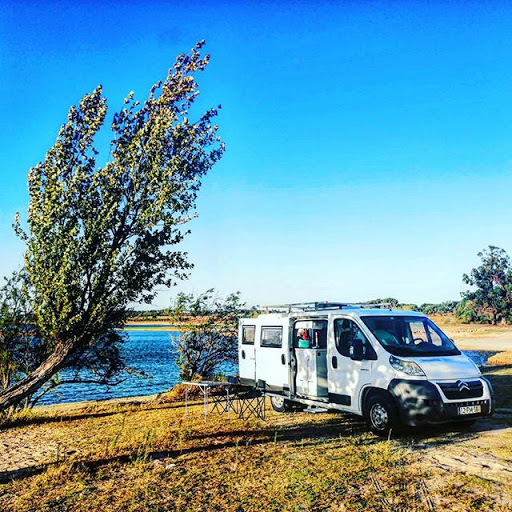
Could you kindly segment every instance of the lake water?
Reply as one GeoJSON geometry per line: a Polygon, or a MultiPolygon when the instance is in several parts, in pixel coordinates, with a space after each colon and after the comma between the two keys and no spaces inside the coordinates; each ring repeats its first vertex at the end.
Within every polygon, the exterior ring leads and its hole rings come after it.
{"type": "MultiPolygon", "coordinates": [[[[168,390],[179,381],[179,372],[176,362],[177,355],[172,346],[171,337],[180,333],[176,331],[127,330],[127,340],[124,344],[123,349],[127,365],[132,367],[140,372],[144,372],[148,376],[131,375],[121,384],[111,387],[79,384],[63,385],[56,389],[54,393],[44,396],[39,403],[46,404],[64,403],[155,394],[168,390]]],[[[486,364],[488,358],[497,352],[494,351],[466,351],[465,353],[479,366],[486,364]]],[[[236,373],[238,369],[234,368],[230,373],[236,373]]],[[[64,371],[61,377],[65,377],[64,371]]]]}
{"type": "MultiPolygon", "coordinates": [[[[179,372],[176,362],[177,355],[172,347],[171,336],[180,334],[176,331],[126,330],[127,339],[122,348],[127,365],[147,375],[147,378],[136,374],[128,375],[125,381],[120,384],[111,387],[96,385],[72,384],[66,384],[57,388],[54,393],[46,395],[40,400],[39,404],[67,403],[72,402],[155,394],[169,389],[179,381],[179,372]]],[[[62,378],[66,377],[65,372],[61,372],[62,378]]]]}

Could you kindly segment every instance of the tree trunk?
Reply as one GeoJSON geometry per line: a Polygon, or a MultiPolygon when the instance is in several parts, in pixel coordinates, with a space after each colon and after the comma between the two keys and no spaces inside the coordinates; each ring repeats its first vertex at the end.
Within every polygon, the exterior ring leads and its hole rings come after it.
{"type": "Polygon", "coordinates": [[[29,397],[48,381],[55,374],[64,367],[68,357],[76,345],[76,340],[68,340],[57,345],[51,354],[38,368],[21,380],[0,393],[0,412],[10,407],[17,405],[26,398],[29,397]]]}

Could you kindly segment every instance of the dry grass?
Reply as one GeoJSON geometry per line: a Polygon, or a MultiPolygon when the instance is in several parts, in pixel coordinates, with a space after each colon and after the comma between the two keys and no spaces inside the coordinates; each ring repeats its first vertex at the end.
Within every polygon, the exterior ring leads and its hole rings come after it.
{"type": "Polygon", "coordinates": [[[447,334],[456,339],[470,337],[468,338],[479,337],[491,337],[507,333],[512,333],[512,325],[501,325],[479,324],[463,324],[454,315],[429,315],[430,318],[447,334]]]}
{"type": "Polygon", "coordinates": [[[488,358],[488,364],[493,365],[503,366],[504,365],[512,365],[512,350],[507,350],[509,351],[500,352],[488,358]]]}
{"type": "Polygon", "coordinates": [[[333,414],[312,415],[304,413],[281,415],[268,411],[267,421],[233,419],[212,415],[204,422],[200,405],[194,405],[186,418],[180,403],[164,403],[154,401],[145,404],[103,405],[82,410],[76,409],[65,416],[47,414],[41,418],[33,417],[30,425],[14,427],[0,434],[21,435],[24,430],[37,428],[41,436],[48,436],[60,442],[60,455],[45,461],[48,465],[35,474],[0,486],[0,510],[5,511],[159,511],[305,511],[310,510],[343,511],[367,510],[384,511],[394,510],[423,511],[446,508],[450,510],[507,510],[500,505],[498,484],[460,475],[439,479],[435,469],[423,467],[414,451],[409,448],[410,440],[381,440],[368,433],[361,422],[351,417],[333,414]]]}
{"type": "MultiPolygon", "coordinates": [[[[179,389],[175,394],[161,396],[150,401],[106,403],[86,406],[59,406],[40,409],[0,431],[0,446],[16,441],[36,449],[49,448],[36,464],[20,456],[17,466],[26,470],[21,474],[13,472],[16,452],[6,461],[12,465],[0,473],[4,481],[10,476],[16,479],[0,486],[0,511],[233,511],[435,511],[511,511],[512,490],[511,481],[486,477],[485,472],[469,474],[457,457],[467,449],[463,443],[469,440],[477,444],[472,450],[512,464],[509,431],[504,431],[499,445],[494,443],[494,432],[481,441],[473,431],[435,430],[399,439],[382,440],[367,432],[365,425],[356,418],[338,414],[276,413],[267,410],[267,421],[231,419],[212,413],[204,423],[201,404],[195,402],[186,418],[179,389]],[[431,452],[440,448],[456,462],[447,470],[428,462],[431,452]]],[[[495,385],[500,407],[512,407],[512,368],[490,369],[488,375],[495,385]]]]}
{"type": "Polygon", "coordinates": [[[484,370],[485,377],[489,379],[495,391],[496,407],[499,409],[506,409],[512,411],[512,365],[505,365],[507,366],[489,367],[484,370]]]}

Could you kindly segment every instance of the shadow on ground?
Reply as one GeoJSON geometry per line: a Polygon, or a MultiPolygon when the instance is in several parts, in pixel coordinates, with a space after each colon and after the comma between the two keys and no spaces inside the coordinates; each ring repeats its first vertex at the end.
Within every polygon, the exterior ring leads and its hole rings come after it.
{"type": "MultiPolygon", "coordinates": [[[[264,425],[263,428],[231,429],[227,428],[220,431],[200,433],[193,433],[186,436],[186,441],[194,441],[198,443],[194,446],[162,451],[153,451],[144,455],[145,460],[149,461],[167,458],[173,459],[181,455],[200,452],[209,452],[238,447],[301,441],[301,446],[306,446],[318,444],[327,439],[359,436],[367,430],[363,422],[347,415],[337,414],[328,414],[319,421],[308,420],[308,415],[304,413],[297,413],[297,420],[299,416],[305,420],[292,425],[264,425]]],[[[93,471],[112,463],[131,463],[140,456],[140,450],[134,449],[130,453],[104,458],[92,460],[77,460],[72,462],[93,471]]],[[[38,474],[62,461],[35,465],[8,471],[0,472],[0,483],[22,478],[38,474]]],[[[381,439],[369,437],[362,439],[360,444],[377,443],[381,439]]]]}
{"type": "MultiPolygon", "coordinates": [[[[23,426],[68,422],[78,421],[96,418],[100,418],[124,414],[128,412],[150,411],[160,409],[167,409],[184,408],[183,402],[173,402],[157,403],[132,401],[134,402],[124,402],[116,409],[108,411],[87,412],[82,409],[74,413],[34,416],[36,417],[22,417],[0,425],[0,431],[23,426]]],[[[189,402],[189,406],[202,404],[202,402],[197,401],[189,402]]]]}
{"type": "MultiPolygon", "coordinates": [[[[186,437],[186,441],[195,441],[198,445],[165,451],[154,451],[145,455],[148,460],[171,459],[184,454],[227,449],[244,445],[251,446],[273,443],[299,442],[303,445],[321,444],[322,440],[346,437],[356,438],[356,443],[365,444],[377,443],[383,441],[376,436],[366,435],[367,427],[360,418],[346,414],[323,414],[321,419],[312,417],[306,413],[293,413],[281,416],[273,415],[259,428],[250,427],[230,431],[229,426],[214,432],[192,433],[186,437]]],[[[399,432],[392,432],[390,438],[412,449],[434,448],[438,446],[455,445],[478,437],[483,432],[507,430],[512,422],[512,366],[486,370],[485,375],[491,382],[495,390],[497,406],[502,409],[499,418],[486,420],[482,419],[471,425],[465,424],[447,424],[403,430],[399,432]]],[[[19,422],[15,426],[67,421],[76,421],[94,418],[112,416],[132,412],[182,408],[184,403],[128,402],[111,411],[84,412],[83,410],[60,416],[41,417],[19,422]]],[[[92,460],[78,460],[73,463],[94,471],[108,464],[133,462],[138,456],[137,449],[131,452],[112,457],[92,460]]],[[[0,472],[0,483],[40,473],[58,462],[53,462],[0,472]]]]}

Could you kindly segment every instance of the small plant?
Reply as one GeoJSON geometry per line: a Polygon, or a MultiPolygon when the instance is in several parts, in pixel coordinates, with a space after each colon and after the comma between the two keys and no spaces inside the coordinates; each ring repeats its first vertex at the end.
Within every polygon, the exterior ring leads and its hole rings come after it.
{"type": "Polygon", "coordinates": [[[135,457],[132,457],[132,462],[138,464],[144,464],[148,462],[150,453],[152,452],[154,439],[154,429],[148,429],[144,434],[142,441],[137,450],[135,457]]]}
{"type": "Polygon", "coordinates": [[[178,364],[181,379],[190,381],[198,377],[205,378],[212,378],[222,372],[223,366],[236,363],[238,355],[237,348],[238,320],[251,312],[240,299],[240,292],[230,294],[226,299],[222,300],[215,296],[215,289],[209,289],[205,293],[195,296],[191,294],[179,294],[171,310],[171,319],[183,325],[181,332],[172,338],[172,344],[178,355],[178,364]]]}
{"type": "Polygon", "coordinates": [[[107,458],[114,453],[120,439],[123,433],[125,427],[126,417],[124,414],[122,418],[120,427],[117,432],[111,439],[107,436],[105,447],[105,458],[107,458]]]}

